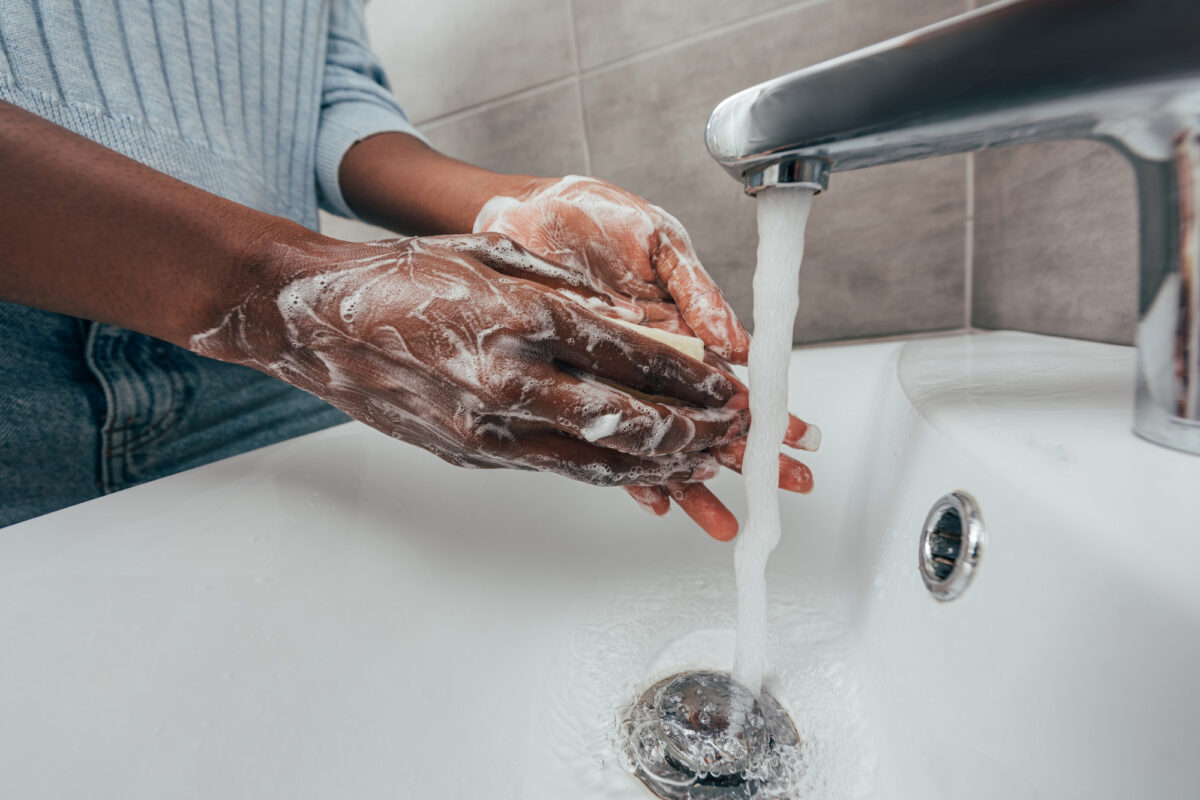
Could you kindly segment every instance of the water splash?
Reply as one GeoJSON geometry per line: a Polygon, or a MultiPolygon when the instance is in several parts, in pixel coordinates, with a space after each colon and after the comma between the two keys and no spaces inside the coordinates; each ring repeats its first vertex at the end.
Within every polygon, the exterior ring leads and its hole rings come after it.
{"type": "MultiPolygon", "coordinates": [[[[570,630],[564,634],[560,651],[548,668],[542,694],[532,702],[533,729],[522,797],[583,797],[614,800],[638,800],[649,796],[625,759],[621,724],[631,701],[660,679],[680,672],[727,667],[732,663],[736,638],[734,612],[727,600],[734,590],[732,575],[719,565],[694,565],[607,580],[572,609],[570,630]]],[[[794,720],[802,745],[793,754],[780,754],[779,763],[760,763],[752,777],[765,778],[771,773],[773,786],[793,786],[792,796],[813,800],[856,800],[873,796],[875,752],[859,686],[845,648],[845,623],[829,606],[829,597],[808,589],[803,581],[775,579],[770,594],[768,631],[773,646],[766,662],[764,685],[794,720]]],[[[647,730],[647,747],[661,746],[661,739],[647,730]]]]}

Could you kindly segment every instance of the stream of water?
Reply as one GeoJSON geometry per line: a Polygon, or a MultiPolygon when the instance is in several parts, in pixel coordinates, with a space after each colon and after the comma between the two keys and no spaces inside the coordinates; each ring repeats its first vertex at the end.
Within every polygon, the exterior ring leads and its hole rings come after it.
{"type": "Polygon", "coordinates": [[[761,688],[766,652],[766,603],[765,564],[780,538],[778,491],[779,453],[788,422],[787,387],[793,327],[798,304],[798,278],[804,250],[805,230],[813,196],[811,190],[798,188],[764,190],[756,199],[759,236],[756,271],[753,278],[754,334],[749,357],[751,425],[743,465],[749,519],[736,544],[734,556],[738,604],[738,623],[733,678],[758,695],[761,688]]]}

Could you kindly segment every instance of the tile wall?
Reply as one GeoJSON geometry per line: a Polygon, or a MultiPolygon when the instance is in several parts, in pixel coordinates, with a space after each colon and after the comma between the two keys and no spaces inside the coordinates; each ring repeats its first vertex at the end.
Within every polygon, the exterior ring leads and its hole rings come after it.
{"type": "MultiPolygon", "coordinates": [[[[721,98],[758,82],[961,12],[972,0],[450,0],[372,0],[366,8],[371,35],[406,111],[437,147],[454,156],[498,170],[553,175],[584,172],[611,180],[670,210],[685,223],[706,266],[747,322],[751,306],[750,281],[756,242],[753,204],[707,155],[702,134],[708,115],[721,98]]],[[[1136,234],[1132,176],[1122,160],[1098,145],[1071,143],[1033,146],[915,162],[835,175],[831,189],[814,203],[794,339],[802,343],[976,327],[1017,329],[1119,342],[1131,342],[1135,312],[1136,234]]],[[[365,239],[383,234],[366,226],[326,217],[323,225],[330,235],[365,239]]]]}

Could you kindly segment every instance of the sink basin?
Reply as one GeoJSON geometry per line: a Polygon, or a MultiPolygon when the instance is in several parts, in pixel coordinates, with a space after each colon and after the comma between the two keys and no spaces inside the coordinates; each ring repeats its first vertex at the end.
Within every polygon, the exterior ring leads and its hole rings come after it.
{"type": "MultiPolygon", "coordinates": [[[[729,668],[733,645],[732,547],[709,540],[678,510],[662,520],[647,515],[621,494],[531,473],[460,470],[357,424],[348,424],[167,478],[0,531],[0,797],[185,797],[646,798],[645,789],[622,768],[614,731],[622,707],[656,679],[689,668],[729,668]]],[[[823,427],[825,449],[806,458],[817,476],[813,495],[783,497],[784,539],[768,567],[771,637],[766,686],[791,712],[807,751],[804,797],[959,798],[1180,797],[1197,793],[1200,638],[1200,460],[1143,442],[1130,433],[1133,349],[1025,334],[998,332],[796,350],[791,369],[791,406],[823,427]],[[929,507],[951,490],[967,490],[980,505],[988,536],[973,583],[952,603],[932,599],[918,569],[918,540],[929,507]]],[[[739,478],[724,474],[713,487],[744,520],[739,478]]]]}

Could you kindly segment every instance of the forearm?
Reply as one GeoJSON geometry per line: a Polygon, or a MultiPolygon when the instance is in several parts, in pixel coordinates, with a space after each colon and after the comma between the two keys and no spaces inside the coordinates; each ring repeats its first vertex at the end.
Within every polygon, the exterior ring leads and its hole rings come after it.
{"type": "Polygon", "coordinates": [[[451,158],[434,150],[415,137],[400,133],[384,133],[367,138],[350,148],[340,165],[339,180],[343,195],[354,212],[370,223],[409,235],[431,235],[469,232],[480,209],[489,199],[499,194],[516,194],[537,180],[533,176],[499,174],[451,158]]]}
{"type": "Polygon", "coordinates": [[[301,226],[242,206],[167,176],[9,104],[0,101],[0,299],[131,328],[184,346],[191,335],[217,325],[233,298],[249,289],[276,243],[316,236],[301,226]]]}

